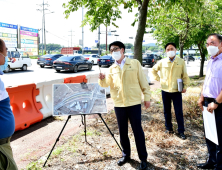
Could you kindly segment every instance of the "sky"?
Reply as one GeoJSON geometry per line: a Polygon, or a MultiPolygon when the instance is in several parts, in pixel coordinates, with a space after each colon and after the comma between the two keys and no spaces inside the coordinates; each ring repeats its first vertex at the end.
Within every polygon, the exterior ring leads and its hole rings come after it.
{"type": "MultiPolygon", "coordinates": [[[[49,4],[46,11],[45,20],[45,28],[47,32],[46,35],[46,43],[51,43],[60,44],[64,46],[71,46],[71,40],[72,42],[72,46],[78,46],[79,42],[82,38],[82,29],[81,25],[82,17],[82,9],[72,13],[68,19],[66,19],[64,14],[63,14],[65,10],[62,6],[63,3],[67,2],[67,0],[44,0],[45,3],[49,4]],[[55,13],[49,13],[53,11],[55,13]],[[72,37],[71,34],[71,30],[72,32],[72,37]]],[[[1,17],[0,22],[22,26],[37,29],[43,29],[42,28],[42,12],[36,10],[43,8],[38,5],[43,3],[43,0],[0,0],[0,7],[1,5],[0,15],[1,17]]],[[[116,34],[120,36],[108,36],[108,44],[114,41],[118,40],[124,43],[130,43],[134,44],[134,39],[129,39],[130,36],[135,38],[137,27],[137,23],[134,28],[130,25],[133,21],[132,18],[134,18],[134,13],[129,13],[125,10],[122,10],[122,19],[120,19],[115,22],[120,28],[116,28],[113,26],[109,26],[107,30],[116,30],[116,34]]],[[[91,32],[89,26],[84,26],[84,47],[91,47],[96,46],[95,40],[98,40],[98,30],[91,32]]],[[[100,44],[106,44],[106,38],[105,33],[106,29],[104,25],[101,25],[100,28],[101,33],[100,38],[100,44]]],[[[148,34],[144,34],[144,40],[145,40],[144,44],[157,42],[148,34]]],[[[41,30],[39,31],[41,43],[42,41],[42,34],[41,30]]],[[[87,9],[84,9],[84,13],[85,13],[87,9]]]]}

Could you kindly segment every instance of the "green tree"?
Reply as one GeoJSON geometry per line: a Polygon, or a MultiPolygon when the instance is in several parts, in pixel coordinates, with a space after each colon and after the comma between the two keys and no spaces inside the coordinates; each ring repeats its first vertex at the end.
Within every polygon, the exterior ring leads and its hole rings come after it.
{"type": "MultiPolygon", "coordinates": [[[[106,44],[100,44],[100,48],[103,50],[106,50],[106,44]]],[[[109,46],[109,45],[108,43],[107,46],[107,50],[109,46]]]]}
{"type": "Polygon", "coordinates": [[[207,56],[207,51],[205,45],[208,34],[215,32],[220,33],[222,29],[220,29],[222,25],[220,20],[221,16],[222,2],[218,0],[208,2],[203,0],[198,2],[201,4],[195,4],[191,5],[194,10],[197,8],[199,9],[189,14],[190,9],[186,10],[186,5],[182,3],[180,4],[176,4],[172,6],[170,11],[165,7],[161,7],[155,10],[158,17],[154,16],[150,17],[151,21],[151,25],[155,28],[154,35],[158,42],[163,46],[168,42],[175,42],[180,48],[180,57],[183,57],[183,48],[189,48],[193,45],[197,45],[200,52],[201,58],[201,63],[199,75],[201,78],[203,75],[203,70],[205,58],[206,54],[207,56]],[[165,24],[159,24],[165,21],[165,24]]]}
{"type": "MultiPolygon", "coordinates": [[[[48,43],[50,44],[46,44],[46,51],[57,51],[61,50],[62,46],[59,44],[58,44],[48,43]]],[[[42,44],[39,44],[39,50],[41,50],[42,44]]],[[[44,45],[43,44],[43,46],[44,46],[44,45]]]]}
{"type": "Polygon", "coordinates": [[[158,7],[152,9],[150,13],[149,18],[150,23],[148,25],[151,27],[155,28],[154,33],[155,37],[162,46],[169,42],[175,42],[179,45],[180,51],[180,57],[183,58],[183,51],[184,47],[191,46],[189,42],[189,36],[193,29],[195,29],[196,25],[194,24],[195,16],[200,12],[202,5],[203,7],[204,2],[203,0],[195,1],[197,2],[191,1],[182,1],[182,0],[177,2],[173,5],[169,7],[161,6],[156,6],[158,7]]]}
{"type": "Polygon", "coordinates": [[[126,43],[125,46],[126,49],[131,49],[133,46],[134,45],[130,43],[126,43]]]}
{"type": "MultiPolygon", "coordinates": [[[[170,7],[176,3],[181,3],[188,4],[187,6],[194,3],[199,3],[200,0],[157,0],[153,1],[149,0],[111,0],[107,1],[101,0],[68,0],[68,2],[63,4],[63,6],[66,10],[65,11],[66,18],[68,18],[71,12],[77,11],[82,6],[86,7],[88,11],[86,12],[82,26],[89,24],[91,28],[91,31],[95,30],[102,24],[106,26],[115,25],[113,26],[119,27],[115,23],[116,20],[121,18],[121,11],[120,6],[123,5],[125,10],[128,10],[128,12],[132,12],[134,7],[137,11],[134,20],[129,20],[133,26],[138,22],[138,26],[135,38],[134,45],[134,57],[141,62],[142,60],[142,44],[146,26],[147,24],[147,18],[148,8],[152,13],[152,8],[161,5],[166,7],[170,7]]],[[[190,10],[188,11],[192,13],[194,11],[190,10]]],[[[156,15],[155,13],[152,14],[156,15]]]]}
{"type": "Polygon", "coordinates": [[[217,0],[216,1],[209,2],[211,3],[206,2],[201,11],[198,18],[194,21],[196,24],[197,25],[191,34],[190,38],[193,43],[193,44],[197,45],[200,52],[201,58],[201,63],[199,75],[201,77],[203,77],[203,70],[204,66],[205,58],[207,54],[206,43],[207,36],[212,33],[219,33],[219,35],[222,31],[221,30],[222,25],[221,20],[222,14],[220,9],[222,9],[222,2],[217,0]]]}

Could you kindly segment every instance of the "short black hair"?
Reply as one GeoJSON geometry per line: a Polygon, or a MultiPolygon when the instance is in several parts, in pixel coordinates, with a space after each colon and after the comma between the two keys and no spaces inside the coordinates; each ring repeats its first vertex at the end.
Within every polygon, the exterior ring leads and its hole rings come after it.
{"type": "Polygon", "coordinates": [[[176,49],[176,44],[172,42],[170,42],[166,44],[165,47],[165,51],[168,45],[173,45],[176,49]]]}
{"type": "Polygon", "coordinates": [[[211,33],[213,34],[208,35],[207,39],[211,36],[216,36],[219,41],[222,42],[222,36],[221,35],[216,33],[211,33]]]}
{"type": "Polygon", "coordinates": [[[125,46],[122,42],[118,41],[116,41],[112,42],[109,46],[109,52],[112,45],[114,45],[120,47],[118,48],[123,48],[125,53],[125,46]]]}

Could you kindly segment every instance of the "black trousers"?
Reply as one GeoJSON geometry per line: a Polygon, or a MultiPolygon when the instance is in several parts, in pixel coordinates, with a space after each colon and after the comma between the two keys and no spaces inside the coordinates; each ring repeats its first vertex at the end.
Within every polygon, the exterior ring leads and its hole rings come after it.
{"type": "Polygon", "coordinates": [[[141,125],[141,104],[138,104],[140,105],[136,105],[127,107],[114,107],[117,119],[119,130],[120,138],[120,142],[123,149],[123,156],[130,156],[131,151],[130,146],[130,141],[128,135],[128,120],[129,120],[133,131],[137,149],[138,154],[141,161],[146,161],[148,156],[146,149],[145,141],[145,137],[144,132],[141,125]]]}
{"type": "MultiPolygon", "coordinates": [[[[206,138],[206,142],[208,150],[209,158],[209,163],[215,164],[216,170],[222,170],[222,105],[219,105],[217,109],[213,111],[215,111],[215,117],[217,130],[218,140],[219,145],[217,145],[206,138]]],[[[204,104],[204,106],[208,107],[209,102],[205,101],[204,104]]]]}
{"type": "Polygon", "coordinates": [[[172,123],[171,105],[172,100],[173,102],[174,108],[177,122],[178,126],[178,132],[180,133],[184,133],[185,130],[184,125],[183,113],[182,104],[182,96],[181,92],[173,92],[173,93],[162,91],[162,97],[164,109],[165,122],[165,126],[167,130],[173,130],[172,123]]]}

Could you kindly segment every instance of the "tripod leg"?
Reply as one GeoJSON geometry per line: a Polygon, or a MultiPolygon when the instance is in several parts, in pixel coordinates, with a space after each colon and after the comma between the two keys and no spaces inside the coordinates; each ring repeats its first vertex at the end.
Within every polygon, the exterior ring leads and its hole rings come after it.
{"type": "Polygon", "coordinates": [[[115,141],[121,151],[122,151],[122,149],[116,140],[113,133],[112,133],[106,123],[102,117],[100,113],[98,114],[105,125],[109,131],[111,135],[115,141]]]}
{"type": "Polygon", "coordinates": [[[86,131],[86,118],[85,117],[86,115],[84,113],[84,128],[85,138],[85,142],[89,143],[87,142],[86,131]]]}
{"type": "Polygon", "coordinates": [[[44,168],[46,164],[48,159],[49,159],[50,156],[57,142],[58,142],[61,135],[68,121],[71,117],[71,115],[69,115],[60,133],[57,139],[56,140],[56,141],[53,147],[50,152],[50,153],[47,158],[43,166],[44,168]]]}

